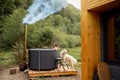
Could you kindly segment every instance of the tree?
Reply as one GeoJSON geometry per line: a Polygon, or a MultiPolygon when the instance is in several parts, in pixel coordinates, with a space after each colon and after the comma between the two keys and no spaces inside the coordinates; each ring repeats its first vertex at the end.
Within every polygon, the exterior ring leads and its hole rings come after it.
{"type": "Polygon", "coordinates": [[[30,3],[31,4],[33,0],[15,0],[14,5],[15,3],[16,8],[20,8],[27,9],[28,7],[29,5],[30,7],[30,3]]]}
{"type": "Polygon", "coordinates": [[[13,13],[11,12],[15,9],[14,0],[0,0],[0,35],[2,33],[2,29],[4,24],[4,21],[6,17],[7,16],[13,13]]]}
{"type": "Polygon", "coordinates": [[[12,47],[13,44],[16,44],[14,43],[20,40],[23,40],[23,34],[24,36],[23,32],[24,33],[23,27],[24,25],[22,23],[23,16],[25,13],[26,12],[22,9],[17,9],[19,10],[15,10],[12,15],[6,17],[5,21],[4,22],[4,26],[2,30],[3,31],[0,38],[0,45],[1,43],[0,48],[9,49],[11,47],[12,47]]]}
{"type": "MultiPolygon", "coordinates": [[[[76,45],[80,45],[79,40],[78,42],[80,35],[80,18],[79,20],[80,15],[79,10],[73,10],[76,9],[70,6],[67,7],[59,12],[52,15],[51,15],[43,20],[41,20],[34,24],[30,25],[28,25],[27,36],[27,48],[40,48],[45,46],[50,47],[52,43],[57,42],[59,43],[60,47],[75,47],[76,45]],[[76,18],[71,18],[74,17],[76,18]],[[73,21],[74,20],[76,21],[73,21]],[[71,35],[73,36],[70,36],[71,35]]],[[[23,42],[24,34],[24,26],[22,22],[23,19],[26,13],[27,13],[23,6],[25,4],[20,4],[22,5],[16,6],[20,9],[15,8],[17,9],[13,11],[12,14],[7,15],[3,20],[4,20],[4,23],[0,22],[3,26],[3,28],[1,28],[2,32],[0,35],[0,49],[4,49],[7,50],[11,49],[12,46],[16,43],[20,41],[23,42]]],[[[22,0],[18,0],[18,4],[19,2],[23,2],[22,0]]]]}
{"type": "Polygon", "coordinates": [[[6,18],[7,17],[12,14],[14,10],[21,8],[26,8],[24,9],[28,8],[28,7],[32,1],[33,0],[0,0],[0,35],[2,33],[3,29],[2,29],[4,26],[4,22],[6,18]]]}

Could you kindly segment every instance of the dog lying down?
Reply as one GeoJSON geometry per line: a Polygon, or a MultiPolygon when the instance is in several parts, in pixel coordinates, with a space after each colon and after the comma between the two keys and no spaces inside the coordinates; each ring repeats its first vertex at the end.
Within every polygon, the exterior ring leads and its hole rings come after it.
{"type": "Polygon", "coordinates": [[[69,55],[67,50],[65,49],[60,52],[60,56],[62,59],[63,63],[65,63],[69,64],[72,70],[75,70],[74,67],[77,62],[77,60],[70,55],[69,55]]]}

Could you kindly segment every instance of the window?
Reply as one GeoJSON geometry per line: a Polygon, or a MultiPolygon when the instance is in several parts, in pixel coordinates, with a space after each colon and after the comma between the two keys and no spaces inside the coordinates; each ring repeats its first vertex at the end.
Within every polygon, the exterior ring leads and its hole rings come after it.
{"type": "Polygon", "coordinates": [[[108,13],[103,14],[102,19],[101,33],[101,37],[102,43],[101,41],[102,56],[104,61],[110,63],[110,64],[112,63],[116,64],[120,64],[120,12],[112,11],[110,12],[106,12],[108,13]]]}

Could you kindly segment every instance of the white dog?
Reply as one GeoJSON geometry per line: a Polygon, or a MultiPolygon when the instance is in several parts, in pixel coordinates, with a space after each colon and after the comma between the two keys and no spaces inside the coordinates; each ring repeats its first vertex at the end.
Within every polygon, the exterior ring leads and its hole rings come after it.
{"type": "Polygon", "coordinates": [[[71,67],[74,71],[74,66],[77,62],[77,60],[70,55],[69,55],[67,50],[65,49],[61,51],[60,54],[61,59],[62,57],[63,63],[67,62],[66,63],[70,64],[71,67]]]}

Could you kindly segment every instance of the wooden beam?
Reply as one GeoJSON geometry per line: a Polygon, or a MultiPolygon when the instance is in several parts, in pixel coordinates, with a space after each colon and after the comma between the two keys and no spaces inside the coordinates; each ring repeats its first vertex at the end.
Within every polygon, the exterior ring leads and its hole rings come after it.
{"type": "Polygon", "coordinates": [[[99,12],[103,13],[103,12],[115,9],[120,9],[120,0],[94,0],[90,1],[92,0],[87,0],[87,10],[99,12]]]}
{"type": "Polygon", "coordinates": [[[87,10],[93,9],[93,8],[107,4],[116,0],[87,0],[87,10]]]}
{"type": "Polygon", "coordinates": [[[28,76],[30,77],[34,77],[47,76],[60,76],[65,75],[63,76],[67,75],[71,75],[76,76],[78,72],[75,70],[70,70],[70,69],[65,71],[62,69],[63,70],[57,69],[54,70],[42,71],[40,71],[28,70],[28,76]]]}
{"type": "Polygon", "coordinates": [[[82,0],[82,4],[81,19],[81,35],[82,43],[81,41],[82,47],[81,45],[82,61],[82,80],[93,80],[93,76],[97,69],[96,70],[97,65],[100,61],[100,14],[93,11],[91,12],[87,10],[87,6],[86,6],[87,4],[85,0],[82,0]]]}

